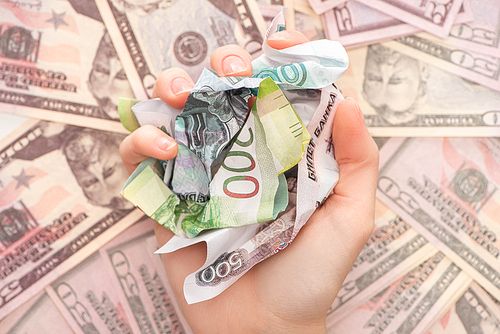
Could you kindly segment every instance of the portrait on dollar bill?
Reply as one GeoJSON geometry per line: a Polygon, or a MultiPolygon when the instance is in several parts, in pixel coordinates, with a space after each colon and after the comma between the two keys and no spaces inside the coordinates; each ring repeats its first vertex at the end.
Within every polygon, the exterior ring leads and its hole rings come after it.
{"type": "MultiPolygon", "coordinates": [[[[101,38],[93,59],[92,66],[88,77],[87,84],[89,90],[97,102],[99,107],[94,113],[96,117],[107,119],[119,120],[117,105],[118,99],[123,96],[134,96],[121,63],[107,30],[105,30],[101,38]]],[[[86,16],[102,23],[102,19],[94,0],[85,0],[81,1],[71,0],[70,2],[75,11],[82,15],[86,16]]]]}
{"type": "Polygon", "coordinates": [[[53,123],[42,122],[43,134],[30,144],[15,154],[13,158],[32,161],[42,156],[58,150],[63,154],[68,165],[83,193],[91,204],[116,210],[129,210],[133,208],[132,204],[124,199],[119,194],[124,181],[129,176],[119,156],[119,145],[124,136],[119,134],[53,123]]]}
{"type": "Polygon", "coordinates": [[[120,97],[125,96],[134,96],[128,81],[122,65],[119,59],[107,32],[105,31],[97,49],[90,74],[87,83],[90,91],[96,100],[99,106],[95,111],[95,116],[106,119],[119,120],[117,102],[120,97]]]}
{"type": "Polygon", "coordinates": [[[3,75],[0,79],[0,87],[2,111],[48,120],[105,129],[110,126],[118,127],[117,101],[119,96],[135,97],[94,1],[67,1],[54,3],[44,2],[37,11],[24,7],[20,9],[15,4],[1,2],[4,13],[0,22],[0,71],[3,75]]]}
{"type": "Polygon", "coordinates": [[[462,79],[447,73],[416,59],[380,44],[369,45],[367,50],[362,92],[364,98],[380,117],[380,122],[386,125],[418,125],[420,115],[425,113],[429,105],[440,109],[457,110],[469,107],[474,108],[480,107],[485,110],[497,110],[500,94],[487,88],[462,79]]]}

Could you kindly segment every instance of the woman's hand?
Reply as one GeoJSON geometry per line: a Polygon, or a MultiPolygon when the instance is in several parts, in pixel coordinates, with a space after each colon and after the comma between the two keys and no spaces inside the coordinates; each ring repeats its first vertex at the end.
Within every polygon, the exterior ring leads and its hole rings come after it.
{"type": "MultiPolygon", "coordinates": [[[[332,138],[340,173],[340,177],[334,193],[314,213],[292,243],[284,250],[255,266],[219,296],[201,303],[187,305],[183,293],[184,278],[202,266],[206,258],[206,245],[202,243],[162,256],[169,279],[183,314],[195,333],[326,333],[325,321],[328,309],[333,302],[345,278],[373,229],[376,184],[378,167],[378,150],[365,125],[363,115],[355,101],[349,98],[339,104],[335,115],[332,138]]],[[[175,157],[177,150],[176,142],[154,126],[146,126],[138,129],[124,140],[120,148],[122,159],[130,173],[138,164],[149,157],[165,160],[175,157]]],[[[155,84],[153,95],[174,107],[181,109],[194,83],[184,70],[177,68],[164,71],[155,84]]],[[[220,48],[211,55],[211,67],[221,76],[250,76],[252,72],[250,55],[240,47],[232,45],[220,48]]],[[[280,49],[307,42],[307,38],[298,32],[284,31],[271,36],[268,43],[272,48],[280,49]]],[[[155,230],[159,245],[163,245],[173,236],[172,232],[156,223],[155,230]]]]}

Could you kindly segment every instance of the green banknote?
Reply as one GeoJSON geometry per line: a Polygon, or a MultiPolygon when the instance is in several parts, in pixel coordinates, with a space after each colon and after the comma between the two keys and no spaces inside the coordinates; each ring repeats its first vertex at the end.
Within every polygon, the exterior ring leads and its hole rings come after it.
{"type": "MultiPolygon", "coordinates": [[[[288,192],[284,172],[297,164],[301,159],[310,138],[309,133],[294,109],[278,86],[270,77],[260,83],[257,99],[245,122],[232,141],[231,145],[223,157],[214,157],[211,151],[211,160],[208,169],[205,161],[201,161],[206,151],[190,149],[198,132],[190,133],[191,138],[181,138],[189,129],[180,129],[180,125],[186,124],[186,117],[176,124],[176,140],[184,143],[179,145],[179,153],[176,159],[170,187],[164,183],[165,171],[160,162],[152,159],[143,162],[131,176],[122,191],[123,196],[145,212],[149,216],[177,234],[184,232],[188,237],[197,236],[202,230],[247,225],[274,219],[288,206],[288,192]],[[192,196],[185,192],[177,193],[175,185],[195,189],[198,184],[208,184],[208,195],[202,198],[198,195],[192,196]]],[[[191,121],[200,117],[191,110],[202,109],[197,99],[188,99],[185,109],[191,121]],[[190,101],[197,103],[196,108],[189,105],[190,101]]],[[[220,101],[214,100],[211,107],[220,101]]],[[[249,94],[246,90],[241,94],[249,94]]]]}

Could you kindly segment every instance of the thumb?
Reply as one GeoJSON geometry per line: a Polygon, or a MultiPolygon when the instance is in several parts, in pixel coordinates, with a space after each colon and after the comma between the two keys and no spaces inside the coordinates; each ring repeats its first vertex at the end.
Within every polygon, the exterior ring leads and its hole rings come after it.
{"type": "Polygon", "coordinates": [[[333,236],[342,236],[342,240],[350,240],[346,244],[346,250],[350,253],[351,263],[348,267],[353,263],[372,232],[373,226],[376,188],[378,169],[378,149],[374,141],[371,137],[364,123],[363,115],[356,101],[351,98],[347,98],[338,105],[334,118],[332,134],[335,156],[339,166],[339,181],[335,187],[334,192],[319,209],[319,217],[318,226],[323,232],[330,231],[332,233],[323,233],[324,236],[332,240],[333,236]],[[331,224],[332,217],[336,217],[336,224],[331,224]]]}
{"type": "Polygon", "coordinates": [[[349,97],[340,103],[337,109],[334,120],[332,138],[335,151],[335,157],[339,165],[339,181],[335,188],[335,194],[340,196],[349,198],[363,202],[360,204],[372,204],[374,201],[378,170],[378,149],[374,141],[371,137],[364,123],[364,117],[357,102],[353,99],[349,97]]]}

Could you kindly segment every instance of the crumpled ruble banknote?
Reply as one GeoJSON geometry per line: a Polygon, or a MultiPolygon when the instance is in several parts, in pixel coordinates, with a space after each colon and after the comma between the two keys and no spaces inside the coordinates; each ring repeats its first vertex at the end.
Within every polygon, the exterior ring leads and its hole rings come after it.
{"type": "Polygon", "coordinates": [[[120,104],[125,125],[132,129],[139,125],[152,124],[160,127],[175,138],[179,149],[177,157],[169,161],[147,160],[140,165],[123,188],[122,195],[154,219],[177,234],[158,252],[170,252],[205,240],[209,249],[205,265],[186,279],[184,291],[188,304],[213,298],[233,283],[254,265],[283,249],[291,242],[314,211],[331,192],[338,179],[338,168],[334,158],[331,131],[334,112],[342,96],[333,84],[348,68],[347,53],[339,43],[325,40],[311,42],[282,50],[275,50],[266,43],[271,34],[284,29],[284,15],[280,13],[269,28],[263,47],[264,55],[254,60],[252,77],[220,77],[212,71],[204,70],[190,95],[182,112],[172,109],[159,100],[151,100],[142,102],[122,100],[120,104]],[[248,111],[247,103],[250,96],[257,97],[252,109],[248,111]]]}

